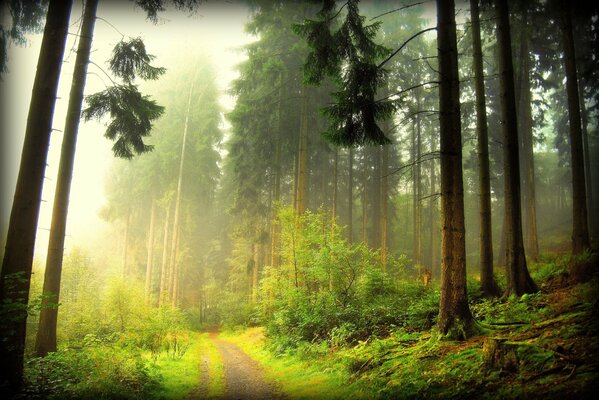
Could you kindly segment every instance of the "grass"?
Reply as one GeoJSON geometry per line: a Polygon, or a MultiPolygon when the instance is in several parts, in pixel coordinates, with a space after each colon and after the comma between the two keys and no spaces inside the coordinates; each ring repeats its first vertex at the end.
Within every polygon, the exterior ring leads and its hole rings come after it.
{"type": "Polygon", "coordinates": [[[374,399],[443,398],[536,398],[543,394],[548,398],[556,398],[571,394],[582,399],[599,389],[599,324],[598,320],[599,276],[585,283],[578,284],[567,281],[568,259],[557,257],[531,264],[531,271],[541,289],[539,293],[500,299],[474,299],[471,307],[478,321],[486,328],[485,333],[465,341],[453,341],[441,340],[434,330],[417,332],[398,329],[385,338],[370,338],[352,347],[331,348],[325,344],[306,344],[295,351],[278,356],[269,350],[261,328],[252,328],[245,331],[227,334],[226,339],[236,344],[264,367],[266,378],[277,383],[284,394],[293,399],[328,398],[374,399]],[[491,338],[501,340],[507,352],[501,363],[489,365],[482,346],[491,338]]]}
{"type": "Polygon", "coordinates": [[[222,362],[220,355],[208,337],[208,333],[201,333],[189,332],[189,338],[191,345],[182,358],[176,359],[163,355],[156,361],[155,365],[162,377],[159,388],[154,395],[159,399],[181,399],[190,397],[196,394],[203,397],[214,398],[220,396],[224,393],[224,378],[222,362]],[[202,368],[202,363],[207,364],[207,368],[202,368]]]}
{"type": "Polygon", "coordinates": [[[264,369],[266,379],[275,383],[286,396],[293,399],[358,399],[370,397],[368,391],[359,384],[347,384],[351,377],[349,373],[334,362],[332,358],[324,356],[317,360],[312,359],[308,360],[301,358],[297,355],[289,354],[278,356],[267,350],[264,345],[263,329],[258,327],[239,332],[227,332],[220,337],[237,345],[252,358],[261,364],[264,369]]]}

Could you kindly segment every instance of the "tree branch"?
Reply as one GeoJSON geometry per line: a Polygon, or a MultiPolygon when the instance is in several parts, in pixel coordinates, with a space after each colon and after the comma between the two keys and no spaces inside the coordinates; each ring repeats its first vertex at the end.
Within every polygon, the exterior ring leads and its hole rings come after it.
{"type": "Polygon", "coordinates": [[[406,9],[412,7],[426,3],[430,1],[431,0],[426,0],[428,1],[423,1],[416,3],[411,4],[392,10],[381,14],[371,18],[370,21],[374,20],[386,15],[406,9]]]}
{"type": "Polygon", "coordinates": [[[402,50],[409,42],[417,37],[422,34],[437,29],[437,27],[431,27],[433,28],[428,28],[421,31],[415,34],[407,40],[395,51],[393,53],[377,66],[377,68],[380,68],[402,50]]]}

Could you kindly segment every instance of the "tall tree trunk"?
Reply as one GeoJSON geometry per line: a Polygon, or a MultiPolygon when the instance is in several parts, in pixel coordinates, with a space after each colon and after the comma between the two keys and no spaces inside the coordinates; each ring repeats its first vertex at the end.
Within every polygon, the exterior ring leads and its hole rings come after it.
{"type": "Polygon", "coordinates": [[[153,260],[154,256],[153,252],[154,248],[155,228],[155,224],[156,204],[153,198],[151,203],[150,220],[150,224],[148,233],[147,254],[146,270],[145,285],[145,300],[147,305],[151,304],[152,279],[153,271],[153,260]]]}
{"type": "Polygon", "coordinates": [[[480,279],[482,291],[489,296],[499,296],[499,289],[494,279],[493,272],[493,263],[491,199],[488,141],[488,131],[486,113],[484,79],[482,52],[480,30],[478,0],[470,0],[471,16],[471,26],[473,41],[473,66],[475,83],[477,126],[477,144],[479,171],[479,181],[480,233],[480,279]]]}
{"type": "Polygon", "coordinates": [[[335,147],[334,154],[334,159],[333,182],[333,187],[332,210],[332,214],[331,218],[332,224],[332,229],[335,229],[336,224],[337,212],[338,190],[338,164],[339,152],[337,147],[335,147]]]}
{"type": "Polygon", "coordinates": [[[362,223],[361,242],[368,246],[367,229],[367,225],[368,221],[367,214],[367,200],[368,181],[367,177],[368,163],[366,152],[366,148],[363,148],[363,157],[362,180],[362,197],[361,201],[362,215],[362,223]]]}
{"type": "Polygon", "coordinates": [[[306,208],[306,204],[308,165],[308,96],[307,89],[305,86],[302,91],[302,101],[300,127],[298,157],[298,171],[297,194],[297,203],[296,214],[303,214],[306,208]]]}
{"type": "Polygon", "coordinates": [[[16,390],[22,385],[26,322],[27,313],[26,308],[28,301],[35,241],[48,148],[52,129],[52,121],[58,84],[64,51],[72,1],[51,0],[49,5],[32,93],[18,178],[9,223],[2,267],[0,275],[0,304],[12,303],[17,305],[0,323],[0,384],[7,382],[7,395],[16,390]]]}
{"type": "Polygon", "coordinates": [[[580,106],[578,88],[578,80],[575,59],[575,54],[570,2],[561,0],[562,10],[562,29],[566,78],[566,88],[568,100],[568,107],[571,153],[573,217],[572,250],[573,254],[579,254],[590,247],[590,242],[587,221],[587,213],[584,162],[580,106]]]}
{"type": "Polygon", "coordinates": [[[257,242],[253,244],[253,261],[252,270],[251,293],[251,303],[254,304],[257,302],[259,270],[259,261],[260,263],[259,250],[260,244],[257,242]]]}
{"type": "Polygon", "coordinates": [[[519,132],[521,136],[522,152],[520,162],[524,188],[524,202],[526,237],[526,250],[530,259],[537,261],[539,252],[537,232],[536,213],[535,177],[534,168],[533,137],[532,105],[532,101],[530,77],[530,63],[529,59],[527,6],[523,4],[522,19],[522,29],[520,45],[520,57],[519,86],[518,107],[520,111],[518,115],[519,127],[519,132]]]}
{"type": "Polygon", "coordinates": [[[442,219],[443,226],[442,246],[441,294],[438,326],[441,333],[448,336],[461,338],[471,335],[475,329],[474,320],[469,309],[466,285],[466,270],[462,162],[461,132],[457,51],[456,39],[455,8],[453,0],[437,0],[437,33],[440,83],[439,90],[439,108],[440,114],[442,219]]]}
{"type": "Polygon", "coordinates": [[[381,185],[380,181],[381,173],[381,166],[382,150],[380,146],[375,147],[371,147],[369,151],[374,161],[374,167],[371,176],[372,176],[370,188],[370,192],[372,193],[372,199],[370,203],[370,206],[372,210],[372,218],[371,216],[372,225],[370,231],[370,238],[372,249],[380,248],[380,225],[381,215],[380,217],[381,210],[380,206],[381,202],[381,185]]]}
{"type": "Polygon", "coordinates": [[[581,84],[579,87],[579,100],[581,113],[582,125],[583,150],[585,174],[587,199],[587,222],[589,229],[589,233],[590,239],[594,239],[597,235],[597,231],[598,229],[597,224],[592,224],[591,221],[595,221],[595,205],[593,201],[593,195],[592,174],[589,154],[588,131],[588,117],[585,103],[582,91],[584,90],[581,84]]]}
{"type": "Polygon", "coordinates": [[[169,255],[168,251],[169,241],[169,234],[170,212],[170,204],[167,204],[165,217],[164,228],[163,241],[162,258],[160,278],[159,306],[163,305],[166,298],[167,287],[168,277],[168,263],[169,255]]]}
{"type": "Polygon", "coordinates": [[[189,91],[187,108],[182,139],[181,152],[175,205],[173,224],[170,259],[169,264],[170,276],[169,289],[171,296],[171,305],[173,302],[174,297],[172,290],[175,284],[176,274],[178,270],[178,253],[179,233],[180,205],[181,201],[182,185],[186,146],[189,118],[193,88],[193,83],[189,91]]]}
{"type": "Polygon", "coordinates": [[[506,293],[520,296],[525,293],[535,292],[537,289],[528,272],[524,250],[522,230],[519,155],[518,127],[516,113],[516,106],[513,65],[512,61],[511,38],[507,0],[497,0],[496,4],[498,20],[497,25],[497,36],[499,56],[501,111],[503,123],[504,186],[505,211],[506,250],[507,284],[506,293]]]}
{"type": "MultiPolygon", "coordinates": [[[[177,306],[178,296],[179,276],[180,272],[180,267],[178,259],[178,255],[175,255],[173,262],[170,266],[170,273],[169,288],[171,307],[174,308],[177,306]]],[[[180,241],[180,231],[176,236],[176,241],[173,245],[173,249],[178,249],[180,241]]],[[[180,226],[178,225],[176,229],[179,230],[180,226]]]]}
{"type": "Polygon", "coordinates": [[[349,173],[348,180],[348,240],[351,245],[353,242],[353,148],[350,146],[348,154],[349,159],[348,162],[349,173]]]}
{"type": "MultiPolygon", "coordinates": [[[[430,190],[431,194],[430,205],[430,230],[431,253],[430,257],[431,261],[431,273],[433,278],[438,279],[436,278],[440,273],[440,265],[438,259],[438,226],[437,222],[438,218],[438,208],[436,192],[437,188],[436,175],[436,166],[435,160],[431,160],[430,164],[431,166],[431,186],[430,190]]],[[[431,152],[436,151],[436,134],[433,130],[431,137],[431,152]]]]}
{"type": "MultiPolygon", "coordinates": [[[[280,89],[280,100],[278,110],[278,126],[275,147],[275,169],[274,192],[274,199],[275,207],[272,207],[276,213],[280,204],[281,174],[281,154],[282,138],[283,134],[282,129],[282,109],[283,93],[280,89]]],[[[271,266],[278,267],[279,259],[278,251],[279,233],[279,224],[278,215],[273,215],[271,231],[271,266]]]]}
{"type": "Polygon", "coordinates": [[[128,256],[129,238],[129,234],[131,215],[131,209],[128,207],[125,219],[124,236],[123,240],[122,261],[122,276],[125,280],[129,275],[128,256]]]}
{"type": "Polygon", "coordinates": [[[389,146],[383,146],[382,151],[382,161],[380,181],[380,189],[381,193],[380,200],[380,205],[381,211],[380,215],[381,219],[380,224],[380,235],[381,257],[382,270],[386,272],[388,255],[388,208],[389,186],[388,182],[389,156],[389,146]]]}
{"type": "Polygon", "coordinates": [[[43,357],[49,352],[56,352],[56,331],[62,267],[70,190],[75,155],[78,130],[88,66],[98,0],[88,0],[86,3],[70,93],[61,152],[53,209],[44,279],[42,303],[36,339],[35,351],[38,356],[43,357]]]}
{"type": "MultiPolygon", "coordinates": [[[[422,185],[421,181],[422,175],[421,170],[421,150],[422,146],[421,129],[421,124],[420,115],[416,115],[416,164],[414,165],[415,171],[415,250],[415,260],[420,276],[423,272],[422,247],[422,206],[420,200],[422,196],[422,185]]],[[[420,112],[420,102],[419,91],[416,89],[417,101],[417,108],[420,112]]]]}

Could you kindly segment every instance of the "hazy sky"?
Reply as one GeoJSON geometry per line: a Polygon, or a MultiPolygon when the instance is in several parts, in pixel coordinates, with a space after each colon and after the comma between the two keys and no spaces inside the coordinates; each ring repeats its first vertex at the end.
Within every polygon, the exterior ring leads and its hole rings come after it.
{"type": "MultiPolygon", "coordinates": [[[[248,11],[244,6],[230,2],[214,2],[202,5],[194,15],[179,11],[168,11],[160,15],[160,21],[155,25],[146,20],[144,12],[129,2],[100,2],[95,30],[91,57],[92,61],[107,70],[106,62],[113,47],[122,37],[142,37],[149,52],[157,57],[153,64],[168,68],[191,48],[199,48],[209,55],[216,67],[218,87],[223,91],[221,101],[227,111],[233,107],[233,99],[223,93],[237,75],[235,66],[245,57],[238,49],[255,38],[244,33],[243,26],[248,16],[248,11]]],[[[2,186],[0,216],[0,239],[4,243],[19,165],[27,116],[42,34],[29,36],[30,42],[24,47],[12,45],[9,49],[9,71],[0,83],[3,110],[0,166],[2,186]]],[[[104,203],[104,190],[105,174],[113,159],[111,148],[112,143],[103,137],[104,125],[94,122],[80,123],[75,164],[71,191],[67,231],[66,250],[78,243],[90,243],[98,235],[106,232],[108,225],[98,217],[98,211],[104,203]]],[[[62,136],[62,132],[54,131],[51,141],[43,193],[36,247],[36,257],[44,259],[46,251],[62,136]]],[[[53,128],[63,130],[75,56],[74,35],[69,35],[66,49],[54,119],[53,128]]],[[[88,69],[86,95],[102,90],[111,82],[101,70],[93,64],[88,69]]],[[[70,33],[77,32],[82,11],[80,2],[76,0],[71,16],[70,33]]]]}

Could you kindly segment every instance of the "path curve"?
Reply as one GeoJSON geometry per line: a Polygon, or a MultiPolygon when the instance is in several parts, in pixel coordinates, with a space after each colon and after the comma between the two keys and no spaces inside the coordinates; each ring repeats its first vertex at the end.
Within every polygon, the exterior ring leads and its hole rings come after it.
{"type": "Polygon", "coordinates": [[[274,387],[265,381],[263,371],[261,366],[236,345],[219,338],[218,333],[215,332],[210,334],[210,339],[214,344],[220,353],[223,361],[225,382],[225,393],[222,399],[230,400],[277,399],[283,399],[284,397],[276,391],[274,387]]]}

